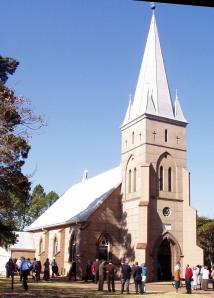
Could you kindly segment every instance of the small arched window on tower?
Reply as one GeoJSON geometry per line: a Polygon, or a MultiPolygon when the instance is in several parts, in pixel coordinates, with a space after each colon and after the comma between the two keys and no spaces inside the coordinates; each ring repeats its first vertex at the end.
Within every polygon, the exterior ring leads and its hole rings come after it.
{"type": "Polygon", "coordinates": [[[171,192],[172,190],[172,171],[171,166],[168,170],[168,191],[171,192]]]}
{"type": "Polygon", "coordinates": [[[135,135],[133,131],[132,134],[132,144],[134,144],[135,135]]]}
{"type": "Polygon", "coordinates": [[[136,192],[136,178],[137,174],[136,176],[137,172],[136,168],[134,168],[133,179],[133,192],[136,192]]]}
{"type": "Polygon", "coordinates": [[[159,183],[160,191],[164,190],[163,189],[163,166],[161,166],[160,169],[159,179],[159,183]]]}
{"type": "Polygon", "coordinates": [[[56,236],[54,237],[53,246],[53,255],[56,255],[58,251],[58,240],[56,236]]]}
{"type": "Polygon", "coordinates": [[[166,128],[165,130],[165,142],[167,142],[168,138],[168,132],[166,128]]]}
{"type": "Polygon", "coordinates": [[[128,192],[131,193],[131,168],[128,173],[128,192]]]}

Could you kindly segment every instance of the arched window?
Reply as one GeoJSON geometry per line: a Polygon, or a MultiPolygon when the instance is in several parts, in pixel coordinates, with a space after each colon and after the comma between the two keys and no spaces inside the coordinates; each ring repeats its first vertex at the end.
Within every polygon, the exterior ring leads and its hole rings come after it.
{"type": "Polygon", "coordinates": [[[168,191],[171,192],[172,190],[172,173],[171,166],[168,170],[168,191]]]}
{"type": "Polygon", "coordinates": [[[134,168],[133,179],[133,191],[136,192],[136,170],[137,172],[136,168],[134,168]]]}
{"type": "Polygon", "coordinates": [[[56,255],[59,250],[58,247],[58,240],[56,236],[54,237],[53,246],[53,255],[56,255]]]}
{"type": "Polygon", "coordinates": [[[71,237],[69,243],[69,262],[76,261],[77,247],[77,230],[74,229],[71,235],[71,237]]]}
{"type": "Polygon", "coordinates": [[[129,194],[131,191],[131,170],[129,170],[128,175],[128,184],[129,182],[128,186],[128,190],[129,194]]]}
{"type": "Polygon", "coordinates": [[[132,132],[132,144],[134,144],[134,140],[135,136],[134,132],[132,132]]]}
{"type": "Polygon", "coordinates": [[[39,253],[40,255],[43,251],[43,239],[41,236],[39,243],[39,253]]]}
{"type": "Polygon", "coordinates": [[[161,165],[160,169],[159,180],[160,191],[164,190],[163,189],[163,168],[161,165]]]}
{"type": "Polygon", "coordinates": [[[105,260],[109,260],[110,256],[110,240],[108,236],[109,235],[104,234],[102,235],[101,235],[98,241],[98,251],[97,256],[101,261],[101,259],[105,260]]]}
{"type": "Polygon", "coordinates": [[[165,130],[165,142],[167,142],[168,137],[168,133],[166,128],[165,130]]]}

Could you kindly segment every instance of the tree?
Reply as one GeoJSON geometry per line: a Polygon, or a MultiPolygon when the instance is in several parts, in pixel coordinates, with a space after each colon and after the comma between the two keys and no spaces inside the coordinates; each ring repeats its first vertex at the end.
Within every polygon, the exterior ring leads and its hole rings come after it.
{"type": "Polygon", "coordinates": [[[214,220],[204,217],[198,217],[197,222],[197,238],[199,246],[204,250],[204,259],[205,263],[211,265],[211,267],[214,263],[214,220]]]}
{"type": "Polygon", "coordinates": [[[36,129],[44,125],[44,122],[40,116],[35,116],[30,108],[30,103],[26,98],[16,96],[13,90],[7,87],[6,84],[8,77],[14,73],[19,63],[15,59],[0,56],[0,245],[7,245],[16,242],[16,236],[14,232],[17,228],[17,221],[18,211],[27,206],[29,198],[30,183],[28,177],[22,173],[22,167],[27,159],[30,148],[28,141],[31,129],[36,129]]]}
{"type": "Polygon", "coordinates": [[[46,194],[43,187],[39,184],[40,185],[36,185],[33,190],[31,196],[31,201],[29,209],[27,213],[27,217],[28,219],[26,223],[30,224],[31,223],[34,221],[48,209],[59,197],[58,194],[53,191],[49,192],[46,196],[46,194]]]}
{"type": "Polygon", "coordinates": [[[48,209],[59,197],[59,196],[56,192],[52,191],[50,191],[46,196],[46,205],[48,209]]]}
{"type": "Polygon", "coordinates": [[[31,222],[38,218],[45,210],[44,206],[45,206],[46,201],[45,197],[46,195],[44,191],[44,189],[39,183],[33,190],[31,197],[31,206],[29,210],[30,220],[31,222]]]}

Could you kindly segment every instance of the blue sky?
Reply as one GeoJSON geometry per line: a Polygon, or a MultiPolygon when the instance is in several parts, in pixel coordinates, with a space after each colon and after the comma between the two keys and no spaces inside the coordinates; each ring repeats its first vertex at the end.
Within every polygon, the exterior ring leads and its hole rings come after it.
{"type": "MultiPolygon", "coordinates": [[[[13,57],[20,61],[20,65],[15,75],[7,83],[16,90],[16,95],[23,95],[31,99],[33,110],[37,113],[45,116],[49,125],[33,135],[31,142],[32,148],[24,169],[25,174],[33,174],[32,185],[42,184],[47,192],[53,190],[62,195],[73,184],[80,181],[84,169],[88,168],[90,177],[118,165],[120,161],[120,128],[127,106],[130,93],[134,94],[151,17],[150,3],[142,3],[129,0],[31,0],[4,0],[0,0],[1,8],[0,31],[0,55],[13,57]]],[[[213,201],[214,159],[213,153],[214,141],[213,135],[214,117],[214,41],[213,37],[214,21],[214,9],[209,8],[164,4],[158,4],[156,11],[157,24],[169,82],[173,99],[177,88],[184,113],[189,122],[187,133],[188,167],[191,172],[191,205],[198,209],[199,214],[214,217],[213,201]]]]}

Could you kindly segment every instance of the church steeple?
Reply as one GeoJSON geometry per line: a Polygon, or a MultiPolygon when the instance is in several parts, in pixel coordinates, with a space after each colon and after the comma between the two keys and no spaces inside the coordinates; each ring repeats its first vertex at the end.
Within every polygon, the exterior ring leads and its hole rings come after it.
{"type": "MultiPolygon", "coordinates": [[[[160,44],[156,22],[154,11],[153,8],[153,12],[149,31],[141,67],[131,110],[129,111],[130,117],[128,122],[135,119],[140,116],[144,114],[149,115],[153,115],[162,117],[181,121],[186,122],[184,117],[176,117],[171,99],[165,68],[160,44]]],[[[126,116],[126,120],[128,120],[126,116]]]]}

